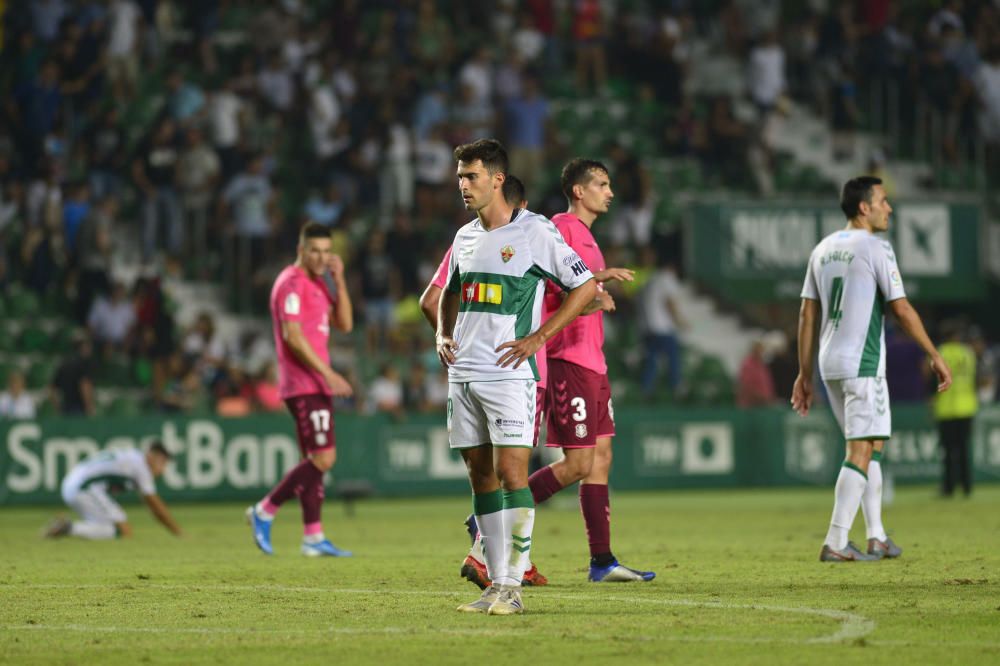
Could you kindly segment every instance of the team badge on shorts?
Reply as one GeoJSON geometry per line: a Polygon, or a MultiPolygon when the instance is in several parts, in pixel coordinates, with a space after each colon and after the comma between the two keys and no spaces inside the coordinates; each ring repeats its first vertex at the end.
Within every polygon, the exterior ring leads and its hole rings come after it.
{"type": "Polygon", "coordinates": [[[582,439],[587,437],[587,427],[585,423],[580,423],[575,426],[575,431],[576,437],[582,439]]]}
{"type": "Polygon", "coordinates": [[[504,263],[507,263],[513,257],[515,253],[514,248],[510,245],[505,245],[501,250],[501,257],[504,263]]]}

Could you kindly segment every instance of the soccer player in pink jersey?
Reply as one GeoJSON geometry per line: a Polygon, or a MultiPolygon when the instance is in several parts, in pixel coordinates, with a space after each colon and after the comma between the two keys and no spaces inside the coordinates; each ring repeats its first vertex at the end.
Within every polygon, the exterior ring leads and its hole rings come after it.
{"type": "MultiPolygon", "coordinates": [[[[461,570],[461,576],[483,589],[491,585],[482,551],[482,546],[474,515],[470,514],[465,523],[473,540],[472,548],[463,563],[461,570]]],[[[438,308],[442,292],[445,286],[452,247],[449,246],[436,272],[420,298],[420,307],[425,317],[436,332],[437,326],[438,308]]],[[[545,389],[547,372],[544,346],[534,355],[540,379],[536,384],[536,412],[534,437],[537,444],[545,400],[545,389]]],[[[502,191],[505,201],[513,207],[524,209],[528,206],[523,183],[515,176],[508,174],[502,186],[502,191]]],[[[523,574],[522,585],[540,586],[548,584],[547,578],[540,573],[533,563],[523,574]]]]}
{"type": "Polygon", "coordinates": [[[270,304],[279,371],[279,392],[295,421],[298,443],[303,458],[267,496],[245,511],[256,544],[265,554],[273,554],[270,536],[271,524],[280,506],[294,496],[299,496],[305,532],[300,551],[307,556],[351,556],[350,552],[337,548],[324,535],[321,522],[321,510],[324,497],[323,474],[335,464],[336,456],[333,414],[333,396],[350,396],[353,390],[348,381],[330,367],[328,345],[331,323],[338,331],[349,332],[353,327],[353,311],[345,280],[343,260],[331,252],[331,240],[328,229],[315,222],[307,222],[300,231],[297,261],[283,270],[275,281],[270,298],[270,304]]]}
{"type": "MultiPolygon", "coordinates": [[[[528,480],[536,506],[570,484],[580,481],[579,500],[586,528],[591,557],[589,580],[593,582],[650,581],[656,576],[654,572],[633,570],[618,563],[610,547],[610,508],[608,486],[614,431],[613,409],[603,347],[603,314],[615,310],[614,298],[601,286],[608,280],[633,281],[633,271],[623,268],[606,268],[604,257],[590,230],[598,216],[607,211],[613,198],[608,169],[601,162],[578,158],[566,164],[561,175],[561,187],[570,204],[568,212],[553,216],[552,220],[567,242],[591,269],[598,284],[597,298],[574,320],[545,344],[548,361],[548,388],[547,447],[562,447],[564,458],[535,472],[528,480]]],[[[563,297],[551,283],[547,292],[543,317],[558,308],[563,297]]]]}

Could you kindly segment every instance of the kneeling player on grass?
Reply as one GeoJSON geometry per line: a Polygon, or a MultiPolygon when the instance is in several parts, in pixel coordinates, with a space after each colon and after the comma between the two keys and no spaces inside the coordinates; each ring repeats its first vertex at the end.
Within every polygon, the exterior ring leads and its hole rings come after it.
{"type": "MultiPolygon", "coordinates": [[[[491,585],[486,566],[482,546],[474,514],[470,514],[465,522],[473,542],[472,547],[462,565],[460,575],[483,589],[491,585]]],[[[442,292],[445,286],[452,251],[449,247],[431,281],[420,298],[420,308],[435,332],[437,328],[438,309],[442,292]]],[[[534,444],[537,445],[541,420],[544,412],[546,376],[547,377],[544,346],[536,352],[535,357],[539,378],[536,384],[536,398],[534,436],[534,444]]],[[[513,208],[527,209],[528,204],[523,183],[513,175],[507,175],[501,190],[505,201],[513,208]]],[[[547,584],[547,580],[532,562],[523,575],[522,586],[542,586],[547,584]]]]}
{"type": "Polygon", "coordinates": [[[874,234],[888,230],[891,207],[878,177],[858,177],[845,183],[840,205],[848,220],[847,227],[824,238],[811,253],[803,288],[798,331],[799,372],[793,388],[792,407],[802,415],[807,415],[812,401],[813,361],[819,321],[819,367],[832,410],[847,441],[847,455],[835,485],[835,502],[829,529],[820,554],[821,562],[867,561],[897,557],[903,552],[887,535],[881,520],[882,478],[880,460],[884,444],[891,437],[891,414],[885,377],[884,304],[896,315],[902,329],[917,342],[928,355],[938,381],[938,392],[947,390],[951,383],[951,371],[928,337],[918,314],[908,302],[890,242],[874,234]],[[847,539],[860,503],[867,526],[867,552],[863,552],[847,539]]]}
{"type": "Polygon", "coordinates": [[[154,516],[175,535],[181,535],[181,530],[156,492],[155,479],[162,474],[171,456],[161,443],[155,442],[144,452],[134,449],[111,449],[102,451],[78,463],[64,479],[61,486],[62,498],[83,520],[71,521],[59,516],[45,529],[44,536],[51,538],[73,536],[87,539],[100,540],[132,536],[132,530],[124,510],[111,496],[115,493],[135,488],[154,516]]]}

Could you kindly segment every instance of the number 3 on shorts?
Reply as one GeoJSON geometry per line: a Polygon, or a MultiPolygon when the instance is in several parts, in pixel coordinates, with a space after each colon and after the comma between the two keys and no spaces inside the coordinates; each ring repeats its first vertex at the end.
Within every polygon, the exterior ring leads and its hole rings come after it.
{"type": "Polygon", "coordinates": [[[587,418],[586,402],[583,397],[577,396],[570,401],[570,404],[577,410],[572,415],[573,420],[579,422],[584,422],[587,418]]]}
{"type": "Polygon", "coordinates": [[[330,410],[314,410],[309,414],[314,430],[318,432],[325,432],[329,430],[330,424],[330,410]]]}

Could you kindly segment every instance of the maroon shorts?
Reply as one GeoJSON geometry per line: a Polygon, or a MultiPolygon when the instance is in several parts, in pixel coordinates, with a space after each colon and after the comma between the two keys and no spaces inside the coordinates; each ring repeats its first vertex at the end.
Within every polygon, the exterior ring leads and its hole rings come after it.
{"type": "Polygon", "coordinates": [[[537,446],[539,441],[540,428],[542,419],[544,417],[546,409],[545,401],[546,395],[546,388],[536,385],[536,404],[534,430],[533,445],[537,446]]]}
{"type": "Polygon", "coordinates": [[[548,400],[547,447],[584,448],[595,446],[598,438],[614,436],[615,432],[609,382],[606,374],[602,375],[570,362],[550,358],[547,382],[548,400]]]}
{"type": "Polygon", "coordinates": [[[305,457],[317,452],[335,448],[335,439],[332,396],[321,394],[306,394],[285,399],[286,405],[295,421],[297,438],[301,454],[305,457]]]}

